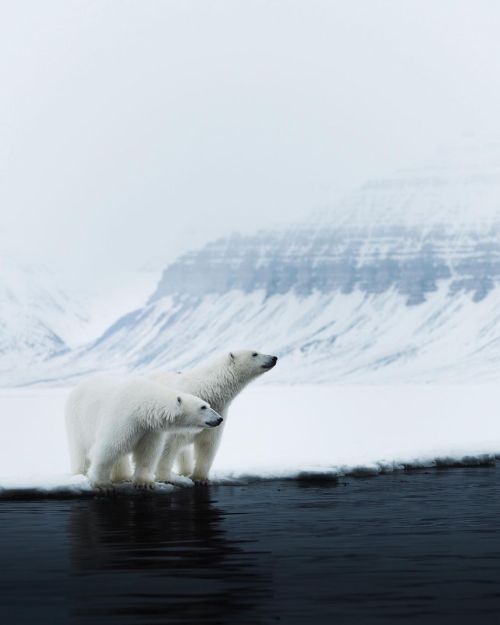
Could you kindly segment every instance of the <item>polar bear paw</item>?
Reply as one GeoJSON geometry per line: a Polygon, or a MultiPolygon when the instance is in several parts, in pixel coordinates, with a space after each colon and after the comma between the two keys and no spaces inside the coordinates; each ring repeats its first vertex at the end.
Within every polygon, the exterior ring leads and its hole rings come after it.
{"type": "Polygon", "coordinates": [[[113,484],[111,483],[91,483],[92,487],[97,494],[102,495],[111,495],[115,493],[115,489],[113,484]]]}
{"type": "Polygon", "coordinates": [[[135,489],[140,490],[154,490],[155,488],[155,482],[134,482],[133,485],[135,489]]]}
{"type": "Polygon", "coordinates": [[[142,490],[154,490],[155,486],[154,476],[150,474],[143,475],[136,475],[133,480],[133,485],[135,489],[142,490]]]}
{"type": "Polygon", "coordinates": [[[202,486],[206,486],[210,484],[210,482],[207,476],[203,476],[194,474],[190,476],[195,485],[202,486]]]}
{"type": "Polygon", "coordinates": [[[100,494],[109,494],[114,492],[114,486],[109,476],[103,475],[98,472],[91,469],[87,475],[91,486],[93,490],[100,494]]]}

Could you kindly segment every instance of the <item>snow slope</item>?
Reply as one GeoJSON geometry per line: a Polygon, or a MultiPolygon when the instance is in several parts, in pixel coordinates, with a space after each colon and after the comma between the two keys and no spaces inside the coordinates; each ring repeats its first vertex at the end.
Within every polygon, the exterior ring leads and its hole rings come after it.
{"type": "MultiPolygon", "coordinates": [[[[497,386],[400,386],[396,387],[368,386],[269,386],[251,387],[239,396],[232,406],[222,444],[214,466],[213,477],[217,481],[260,479],[324,477],[333,479],[340,475],[369,475],[407,468],[486,464],[495,464],[495,454],[500,453],[500,422],[498,415],[499,392],[497,386]]],[[[0,437],[0,496],[19,490],[64,493],[84,493],[90,491],[86,477],[70,477],[63,420],[63,408],[67,390],[31,390],[8,390],[0,392],[0,413],[4,431],[8,423],[7,435],[0,437]]]]}

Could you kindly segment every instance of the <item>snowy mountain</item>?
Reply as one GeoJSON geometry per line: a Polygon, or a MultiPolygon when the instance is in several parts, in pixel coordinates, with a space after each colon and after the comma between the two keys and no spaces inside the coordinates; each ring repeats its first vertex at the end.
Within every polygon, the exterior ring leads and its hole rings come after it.
{"type": "Polygon", "coordinates": [[[0,271],[0,374],[9,374],[28,363],[37,363],[68,351],[71,339],[77,327],[85,324],[86,318],[82,311],[82,307],[59,286],[55,276],[46,269],[27,266],[1,258],[0,271]]]}
{"type": "Polygon", "coordinates": [[[404,170],[388,178],[370,181],[335,207],[315,216],[308,224],[298,224],[286,230],[259,232],[252,236],[224,237],[184,256],[166,268],[157,287],[146,305],[120,318],[95,342],[55,362],[44,374],[48,380],[61,377],[61,371],[82,372],[104,369],[184,368],[214,353],[245,346],[279,354],[282,362],[266,379],[275,382],[432,382],[483,381],[500,377],[500,250],[500,142],[451,150],[431,165],[404,170]]]}
{"type": "Polygon", "coordinates": [[[43,371],[53,368],[57,369],[69,359],[84,345],[94,340],[119,316],[133,306],[144,303],[158,279],[158,273],[154,271],[129,272],[115,281],[113,289],[106,288],[103,292],[87,292],[83,289],[76,290],[68,279],[63,279],[60,273],[46,267],[23,263],[2,254],[0,264],[0,384],[9,384],[36,380],[43,371]]]}

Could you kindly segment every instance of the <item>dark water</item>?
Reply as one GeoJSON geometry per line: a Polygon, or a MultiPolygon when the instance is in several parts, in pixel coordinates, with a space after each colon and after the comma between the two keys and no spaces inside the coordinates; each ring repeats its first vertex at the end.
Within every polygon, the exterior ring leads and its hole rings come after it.
{"type": "Polygon", "coordinates": [[[370,479],[349,479],[336,485],[328,482],[269,482],[180,490],[171,496],[119,497],[114,499],[0,500],[0,622],[5,625],[29,623],[130,623],[137,624],[160,623],[306,623],[312,625],[323,623],[500,623],[500,475],[496,468],[476,468],[389,475],[370,479]]]}

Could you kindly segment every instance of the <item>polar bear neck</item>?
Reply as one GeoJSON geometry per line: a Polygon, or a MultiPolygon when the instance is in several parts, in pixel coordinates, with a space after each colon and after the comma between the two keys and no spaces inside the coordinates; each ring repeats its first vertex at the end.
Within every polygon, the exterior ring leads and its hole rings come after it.
{"type": "Polygon", "coordinates": [[[151,431],[158,430],[162,430],[171,426],[174,424],[179,413],[178,406],[178,392],[151,381],[140,379],[134,384],[129,384],[128,392],[126,396],[126,401],[128,408],[133,410],[138,426],[151,431]]]}
{"type": "Polygon", "coordinates": [[[143,402],[140,410],[137,411],[137,418],[141,426],[148,430],[155,431],[164,429],[169,425],[173,425],[175,421],[175,413],[170,407],[168,403],[158,398],[149,398],[149,400],[143,402]]]}
{"type": "Polygon", "coordinates": [[[228,366],[227,357],[213,361],[184,374],[183,375],[183,386],[191,392],[209,403],[217,411],[223,410],[243,389],[247,385],[250,380],[243,379],[233,367],[228,366]]]}

